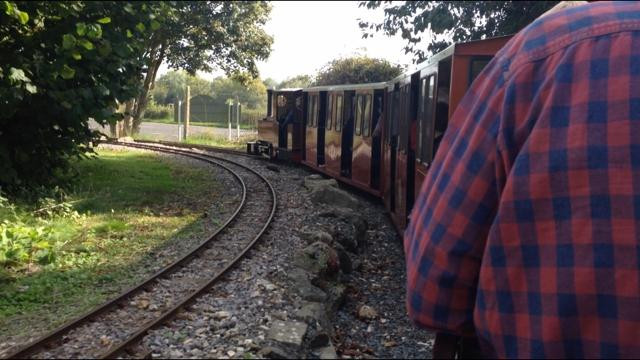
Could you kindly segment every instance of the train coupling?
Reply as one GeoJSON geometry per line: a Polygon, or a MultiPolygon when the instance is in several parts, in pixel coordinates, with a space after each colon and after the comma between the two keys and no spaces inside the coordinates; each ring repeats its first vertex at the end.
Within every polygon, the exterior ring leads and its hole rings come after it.
{"type": "Polygon", "coordinates": [[[273,158],[273,145],[268,142],[260,140],[249,142],[247,144],[247,153],[251,155],[261,155],[269,158],[273,158]]]}

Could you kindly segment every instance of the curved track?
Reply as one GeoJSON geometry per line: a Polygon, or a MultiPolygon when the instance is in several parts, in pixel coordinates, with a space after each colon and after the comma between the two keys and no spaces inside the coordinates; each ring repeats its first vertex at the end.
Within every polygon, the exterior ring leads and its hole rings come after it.
{"type": "Polygon", "coordinates": [[[156,141],[146,140],[136,140],[136,144],[153,145],[161,145],[178,148],[195,149],[214,152],[224,153],[241,156],[254,158],[258,159],[262,159],[262,157],[254,155],[249,154],[243,151],[226,148],[212,146],[206,145],[195,144],[191,144],[180,142],[176,142],[161,140],[156,141]]]}
{"type": "Polygon", "coordinates": [[[130,348],[145,336],[149,330],[165,322],[211,287],[249,251],[266,230],[274,217],[277,205],[276,193],[272,185],[260,174],[248,167],[230,160],[196,152],[134,143],[110,143],[114,145],[131,147],[186,156],[218,166],[232,173],[242,187],[242,200],[231,217],[211,236],[189,251],[185,256],[157,272],[146,280],[122,293],[114,299],[78,318],[63,325],[42,337],[10,354],[8,358],[41,357],[91,357],[108,358],[115,357],[130,348]],[[143,301],[167,302],[160,312],[152,314],[135,306],[143,301]],[[104,341],[105,332],[116,338],[112,343],[104,341]],[[261,220],[264,225],[257,231],[254,223],[261,220]],[[265,202],[272,202],[268,212],[265,202]],[[86,341],[88,334],[92,334],[91,341],[86,341]],[[224,258],[219,257],[226,252],[230,254],[224,258]],[[248,222],[252,226],[243,228],[248,222]]]}

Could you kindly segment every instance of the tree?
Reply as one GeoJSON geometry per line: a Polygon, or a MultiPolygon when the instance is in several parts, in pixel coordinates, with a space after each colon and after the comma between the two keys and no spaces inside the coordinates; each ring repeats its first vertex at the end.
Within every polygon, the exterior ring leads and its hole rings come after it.
{"type": "Polygon", "coordinates": [[[153,3],[104,1],[99,2],[68,1],[64,2],[3,1],[0,5],[0,100],[0,186],[4,192],[52,184],[58,179],[54,175],[70,174],[69,160],[74,157],[81,157],[91,150],[89,145],[99,134],[90,130],[88,124],[90,118],[103,125],[117,120],[119,115],[115,113],[118,103],[137,95],[140,89],[145,44],[142,40],[146,28],[152,26],[153,3]]]}
{"type": "Polygon", "coordinates": [[[275,79],[271,78],[267,78],[263,80],[263,84],[264,84],[266,88],[276,88],[278,84],[278,83],[275,79]]]}
{"type": "Polygon", "coordinates": [[[266,87],[260,79],[254,79],[244,83],[231,78],[222,77],[214,78],[211,84],[211,91],[216,102],[222,105],[229,99],[235,101],[236,99],[247,108],[254,109],[261,109],[266,107],[266,87]]]}
{"type": "Polygon", "coordinates": [[[164,62],[172,69],[183,69],[193,75],[198,70],[209,72],[214,68],[219,68],[229,75],[245,81],[252,77],[257,77],[258,72],[256,62],[267,58],[271,50],[272,38],[266,34],[262,27],[268,19],[271,7],[266,1],[241,2],[223,1],[173,1],[158,3],[151,35],[147,39],[146,66],[141,94],[130,102],[131,114],[125,117],[124,127],[127,134],[137,131],[146,107],[149,93],[153,88],[158,68],[164,62]]]}
{"type": "Polygon", "coordinates": [[[327,64],[321,69],[316,77],[315,85],[326,85],[349,84],[366,83],[388,81],[401,74],[403,70],[401,66],[394,65],[383,59],[372,58],[361,56],[333,60],[327,64]]]}
{"type": "MultiPolygon", "coordinates": [[[[382,32],[388,36],[392,36],[398,33],[406,40],[405,53],[413,53],[415,62],[423,61],[431,54],[439,52],[454,42],[460,42],[512,34],[516,33],[559,2],[556,1],[414,1],[384,6],[384,20],[379,23],[371,23],[364,21],[360,21],[360,27],[364,30],[363,37],[367,38],[375,32],[382,32]],[[427,40],[426,52],[422,41],[424,36],[427,40]]],[[[382,6],[383,1],[362,1],[358,6],[370,9],[376,9],[382,6]]]]}
{"type": "Polygon", "coordinates": [[[153,99],[160,104],[170,104],[177,100],[184,100],[186,88],[186,86],[190,86],[191,96],[203,95],[212,95],[211,82],[196,76],[191,75],[182,69],[178,71],[170,71],[158,78],[152,91],[153,99]]]}
{"type": "Polygon", "coordinates": [[[308,87],[313,84],[314,80],[311,75],[299,75],[292,77],[288,78],[278,84],[278,89],[289,88],[303,88],[308,87]]]}

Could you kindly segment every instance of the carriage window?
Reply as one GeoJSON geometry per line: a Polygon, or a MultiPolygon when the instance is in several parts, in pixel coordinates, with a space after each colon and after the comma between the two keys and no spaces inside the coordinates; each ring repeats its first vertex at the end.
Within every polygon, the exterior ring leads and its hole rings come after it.
{"type": "Polygon", "coordinates": [[[317,121],[318,113],[317,109],[318,105],[318,103],[317,105],[318,99],[317,95],[313,95],[310,97],[309,114],[309,127],[313,127],[313,128],[317,127],[317,121]]]}
{"type": "Polygon", "coordinates": [[[432,156],[431,151],[432,147],[433,127],[433,120],[435,93],[435,75],[431,75],[428,79],[428,87],[426,97],[424,104],[424,115],[422,118],[422,127],[421,131],[422,139],[422,152],[420,157],[424,163],[430,162],[432,156]]]}
{"type": "Polygon", "coordinates": [[[340,133],[342,125],[343,109],[343,96],[339,94],[336,98],[335,107],[336,107],[335,114],[336,118],[335,123],[335,130],[340,133]]]}
{"type": "Polygon", "coordinates": [[[318,118],[319,114],[318,108],[319,104],[318,103],[318,97],[316,94],[314,97],[313,120],[313,127],[316,128],[317,128],[318,124],[318,118]]]}
{"type": "Polygon", "coordinates": [[[409,91],[409,85],[405,85],[402,89],[400,94],[399,125],[399,131],[400,129],[399,138],[399,150],[405,151],[408,147],[408,141],[410,129],[409,128],[408,114],[407,107],[408,109],[409,91]]]}
{"type": "Polygon", "coordinates": [[[425,112],[426,90],[426,85],[427,79],[423,77],[420,82],[420,93],[418,103],[418,122],[417,126],[418,128],[416,150],[416,157],[419,162],[422,158],[423,129],[426,125],[427,116],[425,112]]]}
{"type": "Polygon", "coordinates": [[[361,95],[357,95],[356,100],[356,115],[355,130],[355,134],[357,135],[361,135],[361,128],[363,113],[363,96],[361,95]]]}
{"type": "Polygon", "coordinates": [[[400,104],[399,97],[399,92],[395,90],[394,90],[392,94],[393,99],[392,102],[391,116],[390,127],[390,138],[393,137],[397,136],[398,131],[397,130],[398,125],[397,124],[398,120],[399,108],[400,104]]]}
{"type": "Polygon", "coordinates": [[[490,62],[491,58],[477,58],[479,59],[474,59],[471,61],[470,68],[469,81],[469,85],[471,85],[475,79],[489,62],[490,62]]]}
{"type": "Polygon", "coordinates": [[[391,133],[390,132],[392,119],[393,105],[393,93],[391,92],[387,92],[388,105],[388,109],[385,113],[384,132],[384,140],[386,144],[390,144],[390,137],[391,133]]]}
{"type": "Polygon", "coordinates": [[[306,124],[309,127],[313,126],[312,125],[312,111],[313,105],[312,107],[313,97],[309,95],[307,109],[306,124]]]}
{"type": "Polygon", "coordinates": [[[366,136],[365,137],[370,135],[371,113],[371,99],[372,99],[371,95],[367,94],[365,98],[364,108],[364,112],[362,124],[362,136],[366,136]]]}
{"type": "Polygon", "coordinates": [[[276,94],[272,94],[271,96],[270,107],[271,116],[275,116],[276,112],[276,94]]]}
{"type": "Polygon", "coordinates": [[[333,101],[333,94],[329,94],[327,97],[327,104],[326,123],[326,130],[331,130],[332,126],[332,113],[333,107],[332,109],[333,104],[332,99],[333,101]]]}

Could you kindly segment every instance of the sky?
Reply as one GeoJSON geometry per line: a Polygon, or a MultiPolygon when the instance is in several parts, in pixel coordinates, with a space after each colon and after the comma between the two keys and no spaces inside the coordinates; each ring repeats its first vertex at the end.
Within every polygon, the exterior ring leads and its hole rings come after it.
{"type": "MultiPolygon", "coordinates": [[[[324,65],[334,59],[354,55],[366,55],[372,57],[383,58],[395,64],[410,65],[413,56],[405,54],[403,48],[405,43],[400,36],[390,37],[380,33],[366,39],[362,39],[362,32],[358,24],[358,19],[377,22],[383,19],[383,9],[370,10],[358,7],[358,1],[272,1],[272,6],[271,18],[265,26],[266,32],[274,38],[271,54],[267,61],[258,63],[261,79],[272,78],[278,81],[301,74],[313,75],[324,65]]],[[[224,74],[220,72],[198,74],[208,80],[224,74]]],[[[159,76],[168,70],[164,66],[159,69],[159,76]]]]}

